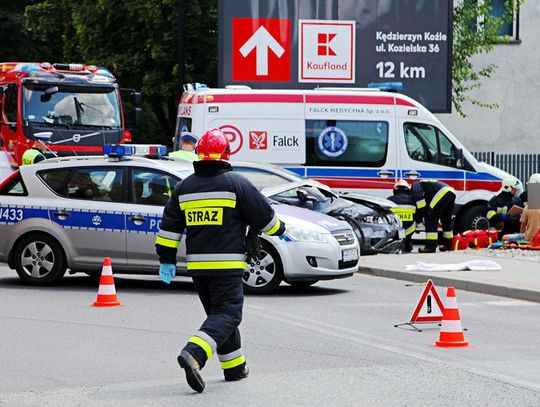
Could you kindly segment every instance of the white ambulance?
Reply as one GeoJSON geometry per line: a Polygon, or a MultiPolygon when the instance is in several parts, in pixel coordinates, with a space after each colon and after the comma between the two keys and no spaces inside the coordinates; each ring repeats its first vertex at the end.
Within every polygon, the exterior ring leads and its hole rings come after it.
{"type": "Polygon", "coordinates": [[[229,86],[219,89],[191,87],[182,94],[178,108],[177,135],[186,130],[200,135],[209,127],[217,127],[223,130],[231,142],[233,160],[253,161],[278,164],[302,176],[312,178],[343,192],[363,192],[385,197],[390,196],[396,179],[403,178],[410,182],[422,179],[438,179],[455,188],[457,194],[456,207],[456,230],[476,229],[476,221],[485,214],[486,203],[500,187],[502,179],[510,175],[475,159],[432,113],[415,100],[394,91],[369,88],[319,88],[312,90],[257,90],[244,86],[229,86]]]}

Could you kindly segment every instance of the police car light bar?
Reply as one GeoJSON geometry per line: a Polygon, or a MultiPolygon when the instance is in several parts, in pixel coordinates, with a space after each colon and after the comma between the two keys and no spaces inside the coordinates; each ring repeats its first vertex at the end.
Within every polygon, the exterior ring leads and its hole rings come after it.
{"type": "Polygon", "coordinates": [[[163,145],[139,145],[111,144],[107,144],[103,146],[103,154],[112,157],[121,158],[124,156],[134,156],[159,157],[163,156],[167,154],[167,147],[163,145]]]}
{"type": "Polygon", "coordinates": [[[382,82],[380,83],[372,83],[368,84],[368,88],[377,89],[379,89],[383,91],[389,91],[398,92],[402,90],[403,88],[403,83],[401,82],[382,82]]]}

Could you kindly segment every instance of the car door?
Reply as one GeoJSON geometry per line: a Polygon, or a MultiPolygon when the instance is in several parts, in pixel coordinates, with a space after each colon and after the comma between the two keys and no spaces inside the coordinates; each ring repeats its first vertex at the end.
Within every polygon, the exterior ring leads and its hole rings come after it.
{"type": "Polygon", "coordinates": [[[464,190],[465,172],[459,161],[459,149],[451,139],[445,135],[443,131],[433,124],[425,122],[406,119],[400,119],[400,148],[403,154],[399,154],[400,160],[400,177],[410,182],[417,180],[434,179],[442,181],[455,188],[458,194],[464,190]]]}
{"type": "Polygon", "coordinates": [[[126,264],[126,249],[125,216],[122,209],[124,201],[122,192],[125,181],[125,168],[118,166],[85,167],[52,169],[38,172],[39,177],[60,197],[51,201],[51,207],[48,208],[50,220],[60,226],[70,247],[70,251],[73,263],[79,266],[92,266],[101,265],[104,257],[110,257],[114,265],[122,266],[126,264]]]}
{"type": "MultiPolygon", "coordinates": [[[[159,263],[155,248],[155,242],[163,213],[164,207],[167,202],[173,188],[180,179],[168,173],[150,168],[134,167],[130,169],[128,194],[131,201],[125,206],[126,214],[127,238],[127,264],[135,270],[158,270],[159,263]]],[[[178,266],[185,269],[185,244],[181,244],[178,253],[178,266]]]]}

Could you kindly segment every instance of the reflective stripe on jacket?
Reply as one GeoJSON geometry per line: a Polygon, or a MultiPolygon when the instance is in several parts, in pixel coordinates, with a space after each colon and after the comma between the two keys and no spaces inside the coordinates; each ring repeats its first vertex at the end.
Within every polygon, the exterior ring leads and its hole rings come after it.
{"type": "Polygon", "coordinates": [[[244,177],[231,171],[230,164],[219,161],[194,161],[195,173],[176,185],[164,210],[162,221],[156,240],[156,249],[161,263],[176,264],[176,255],[182,233],[186,230],[186,239],[187,267],[192,273],[200,275],[212,275],[219,271],[223,274],[235,274],[242,273],[246,266],[246,259],[244,247],[247,226],[270,235],[281,235],[284,231],[284,226],[276,216],[268,200],[244,177]]]}
{"type": "Polygon", "coordinates": [[[429,215],[441,200],[445,196],[449,193],[455,194],[454,189],[443,182],[431,180],[422,180],[412,184],[411,190],[414,202],[416,203],[417,211],[416,221],[421,222],[424,216],[429,215]]]}

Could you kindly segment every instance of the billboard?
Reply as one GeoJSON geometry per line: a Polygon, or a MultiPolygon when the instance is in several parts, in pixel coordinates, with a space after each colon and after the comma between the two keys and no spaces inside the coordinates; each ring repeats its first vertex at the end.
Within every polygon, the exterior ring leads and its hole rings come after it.
{"type": "Polygon", "coordinates": [[[452,0],[219,0],[219,85],[244,84],[254,88],[309,89],[316,87],[363,87],[372,82],[403,82],[403,92],[437,113],[451,111],[452,0]]]}

